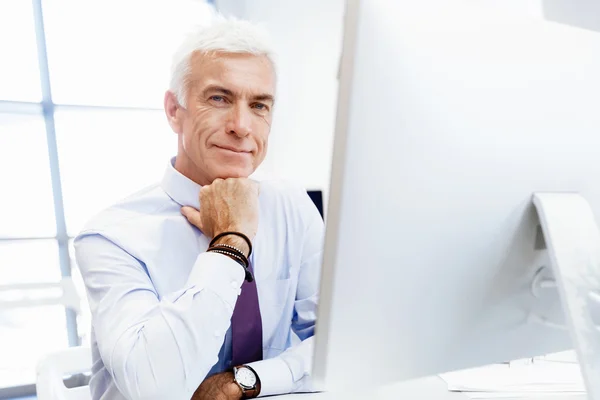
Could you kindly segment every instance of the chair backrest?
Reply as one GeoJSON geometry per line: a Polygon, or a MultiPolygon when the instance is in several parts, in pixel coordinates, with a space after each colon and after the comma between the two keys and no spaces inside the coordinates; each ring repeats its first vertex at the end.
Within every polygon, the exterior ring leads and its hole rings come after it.
{"type": "Polygon", "coordinates": [[[67,388],[64,383],[64,377],[66,376],[90,371],[92,364],[91,349],[88,347],[73,347],[61,351],[49,354],[38,363],[37,370],[36,390],[38,400],[91,400],[91,396],[88,386],[84,386],[72,388],[67,388]]]}

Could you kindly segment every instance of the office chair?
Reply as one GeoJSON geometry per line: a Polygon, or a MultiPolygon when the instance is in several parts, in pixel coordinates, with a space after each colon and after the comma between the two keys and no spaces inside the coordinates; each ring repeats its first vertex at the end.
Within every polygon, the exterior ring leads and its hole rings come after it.
{"type": "Polygon", "coordinates": [[[65,376],[78,374],[88,372],[91,368],[92,364],[91,349],[85,346],[70,348],[46,355],[38,364],[37,369],[36,391],[38,400],[91,400],[91,396],[88,385],[71,388],[66,387],[63,380],[65,376]]]}

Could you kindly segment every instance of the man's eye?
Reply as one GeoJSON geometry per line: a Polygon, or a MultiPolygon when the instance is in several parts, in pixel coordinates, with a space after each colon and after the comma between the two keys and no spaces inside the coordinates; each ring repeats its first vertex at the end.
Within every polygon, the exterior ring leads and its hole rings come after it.
{"type": "Polygon", "coordinates": [[[215,96],[211,96],[210,99],[217,102],[221,102],[225,101],[224,97],[216,95],[215,96]]]}
{"type": "Polygon", "coordinates": [[[256,103],[252,106],[256,109],[261,111],[266,110],[267,110],[267,105],[266,105],[262,103],[256,103]]]}

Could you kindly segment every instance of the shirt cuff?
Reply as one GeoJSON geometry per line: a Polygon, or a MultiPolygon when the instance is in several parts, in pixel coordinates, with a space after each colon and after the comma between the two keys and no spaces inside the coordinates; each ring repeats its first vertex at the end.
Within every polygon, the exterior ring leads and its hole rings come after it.
{"type": "Polygon", "coordinates": [[[260,397],[266,396],[291,393],[294,387],[293,377],[288,365],[283,359],[279,357],[263,360],[247,364],[254,370],[260,379],[261,385],[260,397]]]}
{"type": "Polygon", "coordinates": [[[245,272],[243,267],[238,263],[227,256],[219,253],[205,252],[198,256],[186,283],[187,287],[195,287],[199,289],[208,288],[214,292],[233,309],[245,278],[245,272]]]}

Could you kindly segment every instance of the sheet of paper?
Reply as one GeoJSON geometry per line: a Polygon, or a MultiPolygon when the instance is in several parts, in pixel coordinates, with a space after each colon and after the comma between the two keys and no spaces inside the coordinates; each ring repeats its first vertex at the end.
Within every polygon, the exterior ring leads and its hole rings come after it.
{"type": "Polygon", "coordinates": [[[520,392],[511,393],[507,392],[465,392],[464,394],[471,399],[491,399],[514,400],[521,400],[526,399],[537,400],[541,400],[545,399],[550,400],[554,399],[559,400],[587,400],[587,397],[585,393],[567,393],[569,394],[561,393],[542,393],[520,392]]]}
{"type": "Polygon", "coordinates": [[[570,393],[574,395],[585,395],[585,387],[579,365],[571,361],[572,357],[563,355],[559,357],[550,356],[543,358],[537,358],[532,362],[525,360],[520,360],[506,364],[498,364],[477,368],[452,372],[440,375],[447,384],[450,391],[458,391],[465,392],[472,398],[517,398],[525,392],[529,398],[537,394],[547,396],[554,393],[564,395],[570,393]]]}

